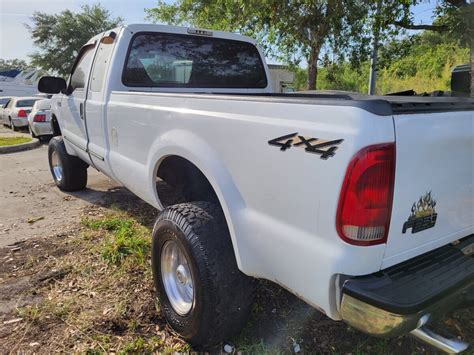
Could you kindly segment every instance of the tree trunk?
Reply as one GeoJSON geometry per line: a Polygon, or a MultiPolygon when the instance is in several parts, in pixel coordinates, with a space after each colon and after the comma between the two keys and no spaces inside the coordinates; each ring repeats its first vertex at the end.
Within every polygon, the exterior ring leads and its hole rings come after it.
{"type": "Polygon", "coordinates": [[[308,60],[308,90],[316,90],[317,77],[318,73],[317,62],[318,61],[320,48],[311,48],[310,54],[308,60]]]}
{"type": "Polygon", "coordinates": [[[470,55],[471,73],[471,86],[470,93],[471,97],[474,97],[474,40],[471,40],[470,43],[470,55]]]}

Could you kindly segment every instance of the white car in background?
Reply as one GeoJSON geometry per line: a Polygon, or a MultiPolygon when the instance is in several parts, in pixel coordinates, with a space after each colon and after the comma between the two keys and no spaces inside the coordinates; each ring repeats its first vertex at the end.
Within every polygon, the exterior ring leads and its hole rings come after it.
{"type": "Polygon", "coordinates": [[[6,105],[8,104],[11,99],[11,97],[5,96],[1,97],[0,98],[0,122],[4,123],[3,122],[3,116],[5,109],[6,105]]]}
{"type": "Polygon", "coordinates": [[[28,123],[29,131],[33,138],[41,138],[47,136],[52,136],[52,131],[50,123],[51,116],[50,105],[51,99],[42,99],[35,102],[29,115],[28,116],[28,123]]]}
{"type": "Polygon", "coordinates": [[[0,97],[0,110],[2,110],[10,100],[12,98],[10,97],[0,97]]]}
{"type": "Polygon", "coordinates": [[[31,111],[32,107],[36,101],[42,99],[38,97],[13,97],[8,103],[3,110],[2,115],[2,120],[3,124],[8,126],[14,130],[16,130],[19,128],[28,126],[28,115],[31,111]]]}

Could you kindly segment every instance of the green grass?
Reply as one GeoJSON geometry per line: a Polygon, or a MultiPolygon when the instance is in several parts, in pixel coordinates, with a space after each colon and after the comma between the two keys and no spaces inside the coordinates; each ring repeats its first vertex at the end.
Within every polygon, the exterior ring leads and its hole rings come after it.
{"type": "Polygon", "coordinates": [[[125,216],[109,216],[100,220],[83,219],[82,224],[93,230],[101,230],[107,232],[99,247],[100,254],[109,264],[120,265],[127,259],[135,264],[143,265],[149,253],[150,247],[150,231],[145,227],[139,224],[135,220],[125,216]]]}
{"type": "Polygon", "coordinates": [[[31,141],[32,139],[28,137],[0,137],[0,146],[8,146],[21,144],[26,143],[31,141]]]}

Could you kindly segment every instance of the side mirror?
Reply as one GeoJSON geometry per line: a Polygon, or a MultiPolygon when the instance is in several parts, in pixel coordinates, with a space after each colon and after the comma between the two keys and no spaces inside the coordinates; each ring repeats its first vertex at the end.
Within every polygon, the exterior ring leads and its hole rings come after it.
{"type": "Polygon", "coordinates": [[[38,90],[41,92],[49,94],[56,94],[64,91],[67,87],[66,81],[62,78],[57,77],[45,76],[40,79],[38,85],[38,90]]]}

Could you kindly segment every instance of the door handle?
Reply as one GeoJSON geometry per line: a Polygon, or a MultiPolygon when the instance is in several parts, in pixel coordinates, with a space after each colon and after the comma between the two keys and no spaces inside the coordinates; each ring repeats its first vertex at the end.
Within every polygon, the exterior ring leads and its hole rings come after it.
{"type": "Polygon", "coordinates": [[[80,114],[80,118],[83,119],[84,119],[84,105],[81,101],[79,108],[80,114]]]}

